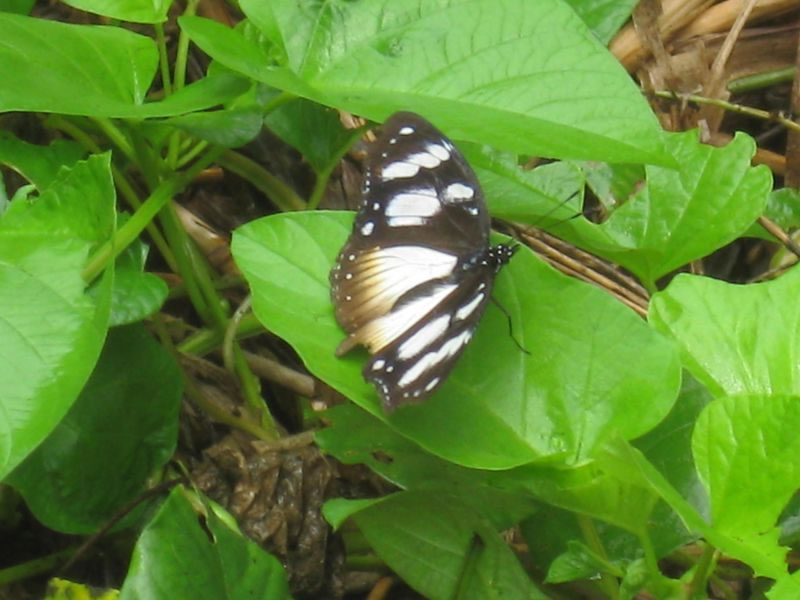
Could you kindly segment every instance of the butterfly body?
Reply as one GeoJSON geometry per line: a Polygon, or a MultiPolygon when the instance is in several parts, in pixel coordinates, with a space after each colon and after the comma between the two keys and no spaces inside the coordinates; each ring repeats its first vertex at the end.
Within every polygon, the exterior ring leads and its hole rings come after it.
{"type": "Polygon", "coordinates": [[[387,412],[403,403],[423,401],[444,381],[472,336],[489,299],[496,274],[515,252],[516,246],[489,246],[490,220],[476,176],[454,144],[429,123],[414,113],[396,113],[385,122],[381,134],[368,151],[363,187],[363,200],[349,239],[341,251],[330,277],[336,319],[349,335],[340,345],[336,355],[344,354],[357,345],[364,345],[372,355],[362,371],[366,380],[375,384],[387,412]]]}

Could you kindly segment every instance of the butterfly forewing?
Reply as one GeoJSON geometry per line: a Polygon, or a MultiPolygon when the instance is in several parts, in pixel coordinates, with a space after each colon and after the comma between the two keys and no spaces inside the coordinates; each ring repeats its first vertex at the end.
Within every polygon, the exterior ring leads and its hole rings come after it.
{"type": "Polygon", "coordinates": [[[387,411],[401,403],[425,399],[444,380],[471,337],[488,299],[495,273],[509,259],[514,249],[488,246],[490,221],[476,176],[454,145],[428,122],[413,113],[397,113],[387,120],[380,135],[368,151],[363,187],[363,200],[352,231],[331,273],[332,296],[338,321],[349,334],[336,351],[340,356],[356,345],[364,345],[373,356],[363,371],[366,379],[375,383],[387,411]]]}

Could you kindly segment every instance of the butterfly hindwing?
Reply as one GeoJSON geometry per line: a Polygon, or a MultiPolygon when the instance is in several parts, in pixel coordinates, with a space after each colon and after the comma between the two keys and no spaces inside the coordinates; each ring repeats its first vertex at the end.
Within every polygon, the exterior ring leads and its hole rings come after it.
{"type": "MultiPolygon", "coordinates": [[[[428,396],[441,385],[472,338],[476,324],[484,311],[490,296],[493,278],[475,270],[468,279],[458,283],[436,283],[431,290],[419,290],[420,298],[424,298],[426,293],[436,297],[437,289],[446,296],[428,314],[388,346],[372,356],[364,368],[363,373],[365,379],[374,383],[387,410],[391,410],[405,402],[414,402],[428,396]]],[[[415,300],[411,300],[396,308],[396,312],[415,309],[415,300]]]]}
{"type": "Polygon", "coordinates": [[[364,345],[373,356],[363,371],[366,379],[375,383],[387,411],[400,403],[425,399],[442,382],[471,337],[487,301],[496,272],[514,251],[506,246],[488,247],[490,221],[476,176],[456,147],[427,121],[411,113],[396,113],[385,122],[380,135],[368,151],[363,187],[363,200],[350,237],[341,251],[331,275],[332,296],[337,320],[349,335],[336,350],[339,356],[357,345],[364,345]]]}

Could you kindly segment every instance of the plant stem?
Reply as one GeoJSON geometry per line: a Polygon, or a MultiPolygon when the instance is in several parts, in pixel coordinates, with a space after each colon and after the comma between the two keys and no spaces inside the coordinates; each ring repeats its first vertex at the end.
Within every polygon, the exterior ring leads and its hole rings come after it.
{"type": "Polygon", "coordinates": [[[220,157],[219,164],[225,168],[247,180],[266,195],[280,210],[285,211],[306,210],[306,204],[291,188],[254,161],[236,152],[228,150],[220,157]]]}
{"type": "Polygon", "coordinates": [[[742,114],[767,121],[780,123],[788,129],[800,132],[800,124],[787,117],[777,113],[758,109],[728,102],[720,99],[706,97],[690,94],[680,94],[667,90],[655,91],[654,95],[661,98],[685,101],[715,106],[722,108],[731,112],[742,114]]]}
{"type": "MultiPolygon", "coordinates": [[[[607,553],[591,518],[578,514],[577,519],[579,527],[589,548],[606,561],[608,561],[607,553]]],[[[619,587],[617,582],[609,573],[599,573],[599,586],[609,598],[617,598],[619,595],[619,587]]]]}
{"type": "Polygon", "coordinates": [[[74,545],[46,556],[5,568],[0,570],[0,586],[4,586],[13,582],[29,578],[34,576],[53,571],[63,564],[65,560],[69,559],[80,546],[74,545]]]}

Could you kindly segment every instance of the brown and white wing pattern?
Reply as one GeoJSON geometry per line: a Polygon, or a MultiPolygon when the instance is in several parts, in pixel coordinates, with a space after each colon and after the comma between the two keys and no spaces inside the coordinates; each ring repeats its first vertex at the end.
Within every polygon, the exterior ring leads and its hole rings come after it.
{"type": "Polygon", "coordinates": [[[336,355],[344,354],[357,345],[364,345],[373,356],[364,369],[364,379],[374,382],[387,412],[406,402],[421,402],[441,384],[470,340],[488,300],[496,273],[510,258],[516,247],[488,245],[490,221],[476,176],[454,145],[429,123],[414,113],[397,113],[387,120],[381,134],[368,151],[362,203],[350,237],[341,251],[330,277],[336,318],[349,335],[340,345],[336,355]]]}

